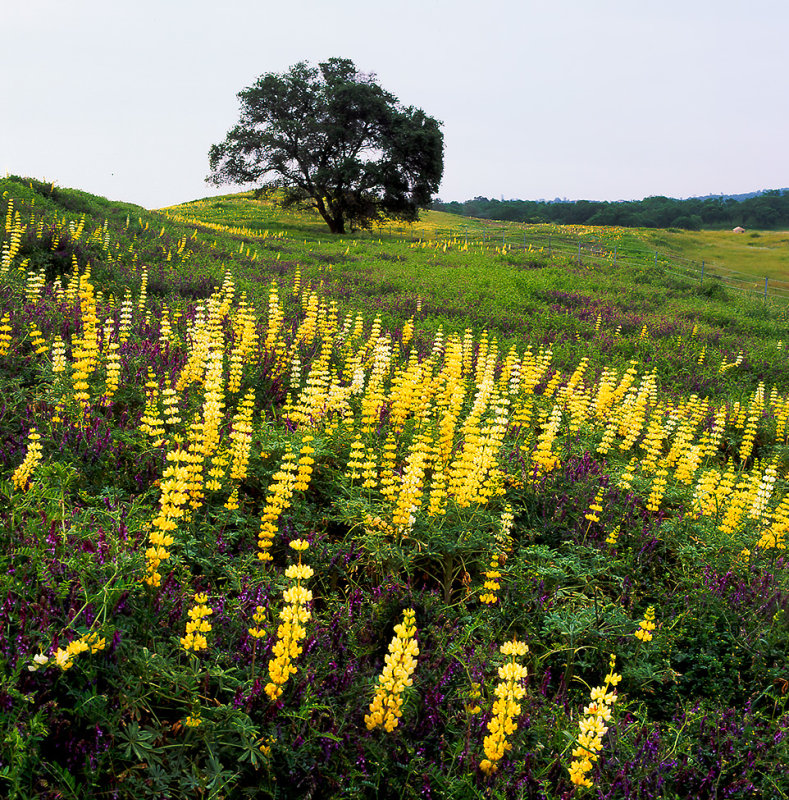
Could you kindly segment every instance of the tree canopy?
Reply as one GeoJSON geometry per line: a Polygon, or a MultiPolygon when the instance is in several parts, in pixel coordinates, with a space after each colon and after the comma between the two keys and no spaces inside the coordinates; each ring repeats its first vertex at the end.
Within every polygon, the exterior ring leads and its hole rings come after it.
{"type": "Polygon", "coordinates": [[[282,189],[285,204],[297,204],[317,209],[333,233],[345,233],[346,226],[367,228],[384,216],[409,221],[417,219],[419,208],[428,205],[438,188],[443,172],[443,136],[439,122],[420,109],[402,106],[396,97],[379,86],[374,75],[360,73],[350,59],[331,58],[315,67],[301,61],[284,74],[268,73],[261,76],[254,84],[238,93],[241,104],[240,120],[221,143],[210,147],[209,158],[211,173],[207,180],[214,184],[254,184],[282,189]]]}

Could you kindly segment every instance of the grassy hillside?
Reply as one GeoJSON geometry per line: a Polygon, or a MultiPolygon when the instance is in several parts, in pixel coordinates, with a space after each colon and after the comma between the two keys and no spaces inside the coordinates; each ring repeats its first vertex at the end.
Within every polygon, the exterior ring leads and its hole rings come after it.
{"type": "Polygon", "coordinates": [[[683,231],[673,230],[643,231],[644,238],[656,248],[675,255],[695,261],[722,265],[731,270],[752,275],[763,280],[765,276],[783,287],[789,287],[789,231],[747,231],[743,234],[735,234],[731,231],[683,231]]]}
{"type": "MultiPolygon", "coordinates": [[[[760,381],[783,384],[789,374],[783,360],[775,357],[778,344],[787,338],[787,312],[756,301],[748,302],[717,284],[700,285],[666,273],[647,259],[637,270],[618,268],[610,257],[589,257],[579,266],[572,257],[551,259],[546,249],[501,247],[503,228],[513,242],[512,226],[430,212],[413,228],[394,226],[335,240],[316,215],[291,216],[286,220],[268,203],[253,200],[251,194],[194,202],[165,210],[169,218],[216,234],[217,248],[224,241],[223,258],[233,258],[241,247],[253,270],[238,273],[256,285],[260,263],[272,265],[283,278],[299,270],[302,280],[319,284],[324,295],[336,301],[341,311],[362,308],[370,315],[379,314],[385,329],[397,332],[409,315],[417,313],[421,330],[431,337],[441,327],[443,334],[490,331],[504,352],[511,347],[552,345],[555,364],[571,371],[584,355],[598,372],[610,364],[626,364],[647,346],[666,390],[722,396],[752,393],[760,381]],[[741,354],[751,366],[734,381],[718,368],[741,354]],[[645,325],[649,346],[641,345],[645,325]],[[285,237],[272,244],[271,236],[285,237]]],[[[626,229],[539,226],[543,235],[586,234],[598,242],[632,251],[639,244],[626,229]]]]}
{"type": "MultiPolygon", "coordinates": [[[[13,798],[475,797],[597,798],[786,797],[789,793],[787,687],[789,479],[789,381],[783,347],[789,338],[786,314],[668,274],[660,263],[625,269],[602,248],[577,258],[502,245],[501,227],[430,214],[418,226],[331,238],[313,217],[286,215],[248,195],[201,200],[155,213],[25,179],[0,180],[0,527],[0,793],[13,798]]],[[[623,231],[597,228],[588,235],[626,248],[623,231]]]]}

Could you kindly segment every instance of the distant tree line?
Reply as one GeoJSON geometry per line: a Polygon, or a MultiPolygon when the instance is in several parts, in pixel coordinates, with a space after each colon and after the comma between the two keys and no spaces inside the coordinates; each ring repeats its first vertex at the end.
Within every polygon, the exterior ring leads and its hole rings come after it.
{"type": "Polygon", "coordinates": [[[431,204],[432,209],[477,218],[534,223],[576,224],[633,227],[700,229],[704,228],[719,229],[740,226],[753,229],[773,229],[789,226],[789,189],[777,189],[762,192],[741,200],[724,196],[686,199],[682,200],[659,196],[649,197],[639,201],[557,201],[497,200],[479,196],[464,202],[443,202],[439,199],[431,204]]]}

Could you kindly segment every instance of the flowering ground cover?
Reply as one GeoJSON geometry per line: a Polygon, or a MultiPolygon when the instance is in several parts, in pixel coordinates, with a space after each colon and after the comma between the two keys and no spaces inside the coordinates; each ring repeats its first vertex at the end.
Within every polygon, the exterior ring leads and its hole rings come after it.
{"type": "Polygon", "coordinates": [[[1,180],[0,341],[0,792],[14,798],[470,797],[598,798],[780,797],[789,795],[786,536],[789,531],[789,383],[783,351],[788,318],[774,309],[691,294],[655,268],[625,275],[604,258],[580,264],[495,244],[495,237],[358,235],[326,240],[303,218],[282,216],[244,195],[153,213],[26,179],[1,180]]]}

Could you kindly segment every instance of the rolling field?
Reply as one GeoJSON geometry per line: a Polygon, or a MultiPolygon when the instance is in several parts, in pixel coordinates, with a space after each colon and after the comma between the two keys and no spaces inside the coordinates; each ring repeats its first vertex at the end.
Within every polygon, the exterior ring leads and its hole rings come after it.
{"type": "MultiPolygon", "coordinates": [[[[430,213],[416,226],[331,237],[312,216],[286,214],[248,194],[208,199],[154,212],[26,179],[0,179],[0,531],[0,794],[14,798],[489,798],[788,797],[789,791],[788,636],[789,576],[784,549],[789,526],[789,317],[785,311],[678,279],[657,264],[625,269],[600,252],[582,260],[502,243],[500,226],[430,213]]],[[[627,232],[595,228],[594,238],[625,248],[627,232]]]]}
{"type": "Polygon", "coordinates": [[[645,239],[657,248],[669,253],[699,262],[704,261],[721,264],[732,270],[762,278],[767,277],[783,284],[789,285],[789,231],[747,231],[741,234],[735,234],[730,231],[667,231],[649,232],[645,229],[643,233],[645,239]]]}

